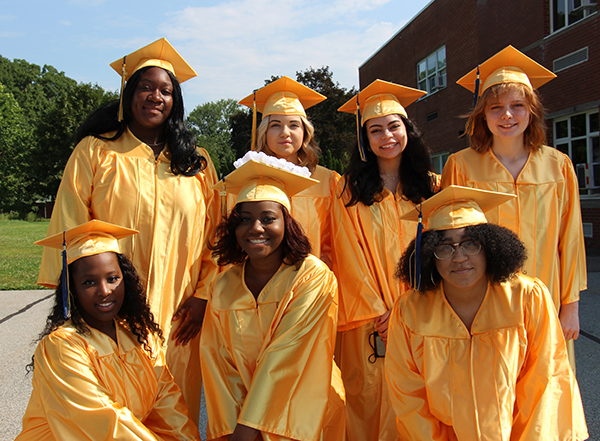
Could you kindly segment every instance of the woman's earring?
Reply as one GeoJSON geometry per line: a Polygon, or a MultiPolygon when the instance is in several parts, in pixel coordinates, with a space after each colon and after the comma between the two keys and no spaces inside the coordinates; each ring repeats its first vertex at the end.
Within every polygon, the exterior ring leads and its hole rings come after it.
{"type": "Polygon", "coordinates": [[[434,285],[435,287],[436,283],[434,280],[433,275],[433,270],[430,272],[430,276],[433,287],[434,285]]]}

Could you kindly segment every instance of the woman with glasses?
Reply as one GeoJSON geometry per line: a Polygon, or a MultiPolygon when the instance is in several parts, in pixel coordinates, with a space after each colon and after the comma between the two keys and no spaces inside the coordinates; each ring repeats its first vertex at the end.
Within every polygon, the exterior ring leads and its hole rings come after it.
{"type": "MultiPolygon", "coordinates": [[[[513,199],[515,195],[451,186],[418,206],[428,230],[409,246],[398,266],[397,276],[415,287],[396,302],[391,315],[386,359],[386,376],[400,440],[567,440],[582,440],[588,437],[578,386],[568,360],[565,341],[550,294],[542,281],[518,274],[526,258],[525,247],[515,234],[506,228],[487,223],[485,212],[513,199]]],[[[420,213],[415,210],[403,218],[417,220],[420,213]]]]}

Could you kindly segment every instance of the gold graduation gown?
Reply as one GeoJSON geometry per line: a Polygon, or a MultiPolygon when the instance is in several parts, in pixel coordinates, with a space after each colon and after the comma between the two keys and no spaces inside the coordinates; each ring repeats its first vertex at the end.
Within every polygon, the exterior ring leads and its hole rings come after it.
{"type": "Polygon", "coordinates": [[[78,334],[75,328],[68,322],[42,340],[35,351],[32,394],[23,421],[23,429],[16,441],[39,441],[128,440],[200,440],[198,430],[190,418],[180,390],[174,381],[165,363],[164,352],[157,337],[151,334],[149,338],[152,355],[147,352],[128,329],[115,321],[117,328],[117,343],[100,331],[90,327],[90,334],[78,334]]]}
{"type": "Polygon", "coordinates": [[[541,279],[548,288],[558,312],[560,305],[579,301],[579,291],[587,289],[586,258],[577,178],[570,160],[566,155],[551,147],[542,146],[540,150],[530,153],[526,163],[516,180],[496,157],[491,149],[484,153],[479,153],[469,147],[450,156],[444,169],[442,179],[442,188],[452,184],[487,190],[515,194],[519,196],[485,213],[488,221],[510,229],[525,243],[528,255],[524,268],[527,275],[541,279]]]}
{"type": "Polygon", "coordinates": [[[263,440],[337,440],[341,437],[322,434],[324,425],[338,425],[337,433],[343,436],[344,420],[343,391],[339,383],[335,386],[332,380],[340,380],[333,359],[337,310],[337,285],[335,277],[325,264],[310,254],[297,270],[292,266],[283,264],[263,289],[256,300],[244,282],[244,263],[232,266],[218,276],[212,287],[201,339],[202,366],[208,417],[207,438],[223,440],[233,432],[238,423],[260,430],[263,440]],[[332,421],[331,414],[336,412],[339,418],[332,421]]]}
{"type": "MultiPolygon", "coordinates": [[[[85,137],[75,148],[65,169],[48,230],[48,236],[93,219],[98,219],[141,231],[138,235],[131,236],[120,241],[120,250],[131,259],[146,290],[150,307],[167,340],[167,363],[183,393],[193,419],[197,423],[200,407],[200,390],[199,335],[186,346],[176,346],[169,335],[182,321],[171,322],[173,314],[191,296],[201,297],[218,270],[205,244],[214,233],[214,223],[218,221],[218,204],[212,204],[214,192],[211,188],[217,176],[206,150],[199,149],[208,162],[207,168],[193,177],[171,174],[170,169],[170,152],[166,147],[156,160],[152,149],[138,139],[128,129],[116,141],[105,141],[92,137],[85,137]]],[[[45,247],[38,282],[47,287],[56,287],[61,268],[60,251],[45,247]]]]}
{"type": "Polygon", "coordinates": [[[446,300],[442,286],[429,294],[411,290],[396,303],[392,313],[386,359],[386,372],[391,400],[396,413],[398,431],[402,440],[446,441],[584,440],[588,435],[578,386],[568,361],[564,337],[549,293],[541,280],[518,275],[511,282],[489,285],[484,299],[469,331],[446,300]]]}
{"type": "MultiPolygon", "coordinates": [[[[373,352],[371,335],[375,330],[375,319],[391,309],[394,303],[409,287],[394,276],[397,265],[408,244],[416,237],[417,222],[399,220],[403,214],[414,208],[414,203],[403,198],[399,190],[394,194],[384,187],[381,201],[366,206],[360,202],[350,207],[345,206],[350,199],[349,189],[342,193],[346,181],[343,177],[338,184],[337,195],[341,194],[334,202],[332,223],[334,267],[340,290],[340,306],[338,324],[338,361],[346,389],[348,441],[397,440],[393,412],[387,394],[384,375],[384,358],[372,362],[367,359],[373,352]]],[[[439,175],[433,174],[435,192],[439,189],[439,175]]]]}
{"type": "Polygon", "coordinates": [[[330,225],[331,221],[331,211],[334,203],[336,187],[340,177],[338,173],[321,166],[317,166],[311,177],[319,181],[319,183],[295,195],[291,199],[292,215],[295,220],[299,222],[310,241],[312,248],[312,253],[321,259],[331,267],[332,258],[330,225]]]}

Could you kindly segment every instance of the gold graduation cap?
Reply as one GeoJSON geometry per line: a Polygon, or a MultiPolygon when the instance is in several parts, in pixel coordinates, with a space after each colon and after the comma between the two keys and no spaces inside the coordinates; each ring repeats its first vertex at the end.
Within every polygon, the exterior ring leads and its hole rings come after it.
{"type": "Polygon", "coordinates": [[[399,114],[408,118],[405,108],[428,92],[416,89],[377,79],[338,109],[338,111],[356,114],[357,122],[357,135],[359,152],[362,160],[366,163],[366,156],[361,132],[361,128],[367,120],[377,117],[385,116],[395,114],[399,114]]]}
{"type": "Polygon", "coordinates": [[[368,119],[395,114],[400,114],[408,118],[405,108],[409,105],[426,94],[428,92],[393,83],[377,79],[338,109],[338,111],[356,114],[360,112],[362,116],[360,123],[361,127],[368,119]],[[359,112],[357,110],[360,105],[359,112]]]}
{"type": "Polygon", "coordinates": [[[428,199],[409,212],[402,216],[400,219],[418,221],[422,214],[427,230],[441,230],[456,229],[488,222],[484,213],[509,200],[516,198],[516,195],[451,185],[428,199]]]}
{"type": "Polygon", "coordinates": [[[34,242],[34,244],[53,248],[62,249],[62,259],[63,263],[61,272],[62,294],[63,315],[66,320],[69,316],[70,310],[68,280],[68,265],[76,260],[80,258],[107,252],[112,252],[119,253],[118,239],[139,233],[137,230],[129,229],[99,220],[92,220],[78,226],[38,241],[34,242]]]}
{"type": "Polygon", "coordinates": [[[121,100],[119,112],[119,121],[123,120],[122,97],[124,85],[135,72],[142,68],[150,66],[156,67],[160,67],[172,73],[177,79],[181,83],[198,75],[195,71],[165,38],[162,38],[117,60],[109,65],[122,77],[121,88],[121,100]]]}
{"type": "Polygon", "coordinates": [[[504,83],[520,83],[525,85],[532,89],[536,89],[556,77],[556,75],[515,48],[509,45],[461,78],[457,83],[480,96],[485,90],[494,85],[504,83]],[[483,87],[478,87],[479,82],[483,83],[483,87]]]}
{"type": "MultiPolygon", "coordinates": [[[[213,186],[213,188],[233,194],[237,194],[236,203],[259,201],[272,201],[280,203],[291,211],[290,197],[318,183],[320,181],[270,165],[251,159],[213,186]]],[[[266,156],[263,152],[257,154],[266,156]]]]}
{"type": "Polygon", "coordinates": [[[264,117],[273,114],[296,115],[306,116],[305,109],[309,108],[325,100],[327,98],[321,94],[286,76],[283,77],[271,83],[242,99],[239,103],[248,107],[258,110],[264,117]]]}
{"type": "Polygon", "coordinates": [[[67,265],[80,258],[106,252],[112,252],[119,253],[118,239],[139,233],[137,230],[126,228],[106,222],[98,220],[92,220],[78,226],[38,241],[33,243],[37,245],[60,249],[63,249],[63,242],[66,242],[67,258],[67,265]]]}
{"type": "Polygon", "coordinates": [[[327,98],[321,94],[286,76],[283,77],[254,92],[243,99],[238,103],[253,109],[252,137],[251,146],[251,150],[255,151],[257,111],[261,113],[263,117],[274,114],[293,115],[301,115],[306,117],[305,109],[309,108],[325,100],[327,98]]]}

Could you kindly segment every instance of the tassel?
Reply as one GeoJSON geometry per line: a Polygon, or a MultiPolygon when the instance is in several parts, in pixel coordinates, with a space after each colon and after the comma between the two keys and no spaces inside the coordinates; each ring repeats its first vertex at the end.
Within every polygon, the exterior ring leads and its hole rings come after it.
{"type": "Polygon", "coordinates": [[[357,100],[357,113],[356,111],[357,119],[357,134],[358,146],[360,157],[363,162],[367,162],[366,154],[365,150],[363,137],[363,133],[361,129],[361,115],[358,94],[356,98],[357,100]]]}
{"type": "Polygon", "coordinates": [[[253,107],[252,130],[251,151],[255,151],[256,149],[256,139],[257,119],[256,98],[256,94],[257,90],[254,90],[253,94],[253,107]]]}
{"type": "Polygon", "coordinates": [[[118,122],[124,121],[123,120],[124,113],[123,110],[123,93],[125,85],[126,71],[126,56],[124,56],[123,59],[122,68],[122,72],[121,77],[122,75],[120,94],[119,110],[118,117],[118,122]]]}
{"type": "Polygon", "coordinates": [[[70,314],[70,301],[69,297],[68,276],[67,254],[66,247],[66,240],[65,235],[66,231],[63,231],[63,240],[62,263],[61,279],[62,289],[63,315],[65,320],[69,318],[70,314]]]}
{"type": "Polygon", "coordinates": [[[221,205],[221,219],[222,221],[226,220],[228,212],[227,201],[227,193],[226,189],[225,178],[223,177],[222,179],[223,183],[223,187],[219,193],[220,197],[221,205]]]}
{"type": "Polygon", "coordinates": [[[479,91],[480,81],[480,75],[479,64],[477,67],[477,75],[475,83],[475,87],[474,98],[473,108],[475,108],[476,104],[477,104],[479,91]]]}
{"type": "Polygon", "coordinates": [[[423,217],[422,212],[420,208],[423,205],[421,204],[414,206],[419,213],[416,241],[415,244],[415,272],[413,288],[419,291],[421,290],[421,240],[423,228],[423,217]]]}

